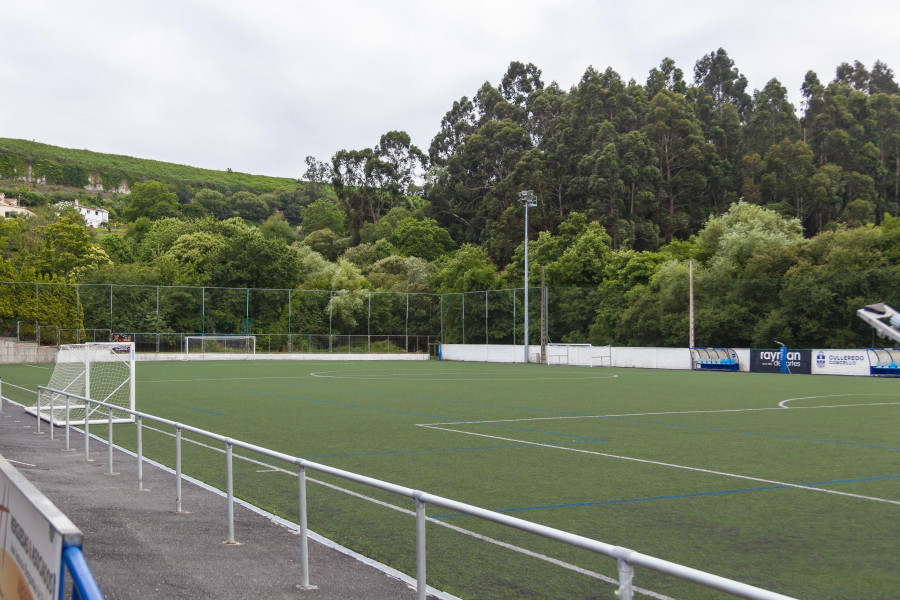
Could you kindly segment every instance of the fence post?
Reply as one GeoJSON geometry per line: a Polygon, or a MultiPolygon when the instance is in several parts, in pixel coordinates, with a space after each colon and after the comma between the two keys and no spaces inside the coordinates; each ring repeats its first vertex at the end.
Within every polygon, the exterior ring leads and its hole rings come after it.
{"type": "Polygon", "coordinates": [[[2,377],[0,377],[0,413],[2,413],[3,396],[2,395],[2,377]]]}
{"type": "Polygon", "coordinates": [[[138,462],[137,466],[138,488],[139,491],[143,491],[143,474],[142,465],[143,461],[142,444],[142,418],[139,414],[136,418],[136,425],[137,429],[136,433],[137,443],[137,454],[138,462]]]}
{"type": "Polygon", "coordinates": [[[114,475],[113,464],[113,412],[112,408],[108,408],[108,475],[114,475]]]}
{"type": "Polygon", "coordinates": [[[306,470],[302,463],[298,463],[299,511],[300,541],[301,569],[301,588],[310,588],[308,540],[307,517],[306,478],[306,470]]]}
{"type": "Polygon", "coordinates": [[[233,448],[232,444],[229,440],[226,444],[226,472],[227,508],[228,536],[226,544],[236,544],[234,536],[234,507],[233,484],[233,448]]]}
{"type": "Polygon", "coordinates": [[[416,553],[417,575],[417,600],[426,600],[427,595],[426,572],[426,534],[425,530],[426,520],[425,515],[426,503],[417,495],[421,493],[418,491],[415,499],[416,507],[416,553]]]}
{"type": "Polygon", "coordinates": [[[176,426],[176,513],[182,513],[181,480],[182,479],[181,464],[181,444],[182,430],[181,426],[176,426]]]}
{"type": "Polygon", "coordinates": [[[512,327],[512,343],[515,347],[515,343],[516,335],[515,337],[516,329],[516,302],[515,289],[511,289],[512,299],[512,314],[513,318],[512,327]]]}

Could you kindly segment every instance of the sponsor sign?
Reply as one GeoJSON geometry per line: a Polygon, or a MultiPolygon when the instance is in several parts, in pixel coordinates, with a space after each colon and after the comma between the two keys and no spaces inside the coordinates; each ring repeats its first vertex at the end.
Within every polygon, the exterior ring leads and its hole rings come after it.
{"type": "Polygon", "coordinates": [[[77,533],[80,541],[80,532],[35,488],[4,459],[0,458],[0,545],[0,598],[26,600],[53,600],[60,597],[59,590],[62,564],[63,534],[57,526],[61,524],[70,533],[77,533]],[[38,507],[49,508],[52,514],[48,515],[38,507]]]}
{"type": "MultiPolygon", "coordinates": [[[[750,349],[750,372],[781,373],[781,349],[750,349]]],[[[789,350],[787,352],[787,367],[789,372],[793,374],[811,374],[811,350],[789,350]]]]}
{"type": "Polygon", "coordinates": [[[853,349],[845,350],[812,350],[813,359],[812,374],[857,375],[870,375],[870,364],[866,350],[853,349]]]}

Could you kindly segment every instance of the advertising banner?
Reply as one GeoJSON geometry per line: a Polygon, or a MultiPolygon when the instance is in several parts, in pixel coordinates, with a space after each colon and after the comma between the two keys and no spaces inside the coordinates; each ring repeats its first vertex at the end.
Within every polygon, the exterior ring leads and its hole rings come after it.
{"type": "MultiPolygon", "coordinates": [[[[781,373],[781,349],[751,349],[750,354],[750,372],[776,373],[781,373]]],[[[788,372],[794,374],[811,374],[811,350],[787,350],[786,363],[788,372]]]]}
{"type": "Polygon", "coordinates": [[[62,563],[63,535],[60,529],[80,536],[80,532],[29,482],[0,456],[0,545],[0,598],[23,600],[53,600],[60,597],[59,590],[62,563]]]}
{"type": "Polygon", "coordinates": [[[852,349],[844,350],[812,350],[813,357],[812,374],[849,375],[866,376],[870,375],[870,365],[866,350],[852,349]]]}

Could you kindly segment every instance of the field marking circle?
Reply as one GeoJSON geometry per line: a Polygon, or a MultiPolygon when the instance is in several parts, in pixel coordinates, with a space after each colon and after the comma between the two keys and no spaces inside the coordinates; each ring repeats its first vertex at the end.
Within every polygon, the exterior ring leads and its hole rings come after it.
{"type": "MultiPolygon", "coordinates": [[[[480,377],[462,377],[471,374],[467,371],[458,371],[459,377],[447,377],[448,373],[444,372],[440,376],[422,376],[411,373],[391,373],[372,375],[361,375],[359,370],[335,370],[312,372],[310,377],[354,380],[381,380],[390,381],[394,380],[413,381],[526,381],[549,380],[582,380],[618,378],[618,374],[604,375],[590,375],[586,376],[574,373],[546,376],[499,377],[488,375],[480,377]]],[[[502,371],[505,376],[508,372],[502,371]]]]}
{"type": "MultiPolygon", "coordinates": [[[[818,395],[813,396],[789,398],[779,402],[778,406],[782,408],[789,409],[790,407],[785,404],[797,400],[828,398],[848,397],[867,396],[896,396],[896,394],[870,394],[848,393],[846,394],[818,395]]],[[[805,407],[797,407],[801,409],[805,407]]]]}

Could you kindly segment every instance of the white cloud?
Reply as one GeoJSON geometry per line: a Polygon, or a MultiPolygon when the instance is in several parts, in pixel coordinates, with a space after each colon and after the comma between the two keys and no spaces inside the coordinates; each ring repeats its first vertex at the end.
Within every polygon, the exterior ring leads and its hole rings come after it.
{"type": "Polygon", "coordinates": [[[858,59],[870,66],[878,59],[900,70],[900,52],[893,34],[900,10],[895,3],[877,0],[860,10],[835,1],[760,1],[753,4],[723,1],[610,3],[585,0],[490,0],[386,1],[336,0],[329,3],[289,0],[160,0],[149,2],[31,0],[6,5],[0,27],[4,48],[0,69],[5,86],[0,135],[207,167],[297,177],[307,154],[326,161],[337,149],[373,146],[383,132],[404,129],[425,150],[454,99],[473,95],[485,80],[497,83],[511,60],[535,63],[546,81],[556,80],[564,89],[575,85],[588,66],[613,68],[624,78],[645,82],[649,70],[671,56],[691,80],[696,59],[723,46],[755,90],[777,76],[797,104],[803,75],[811,69],[828,82],[838,63],[858,59]]]}

